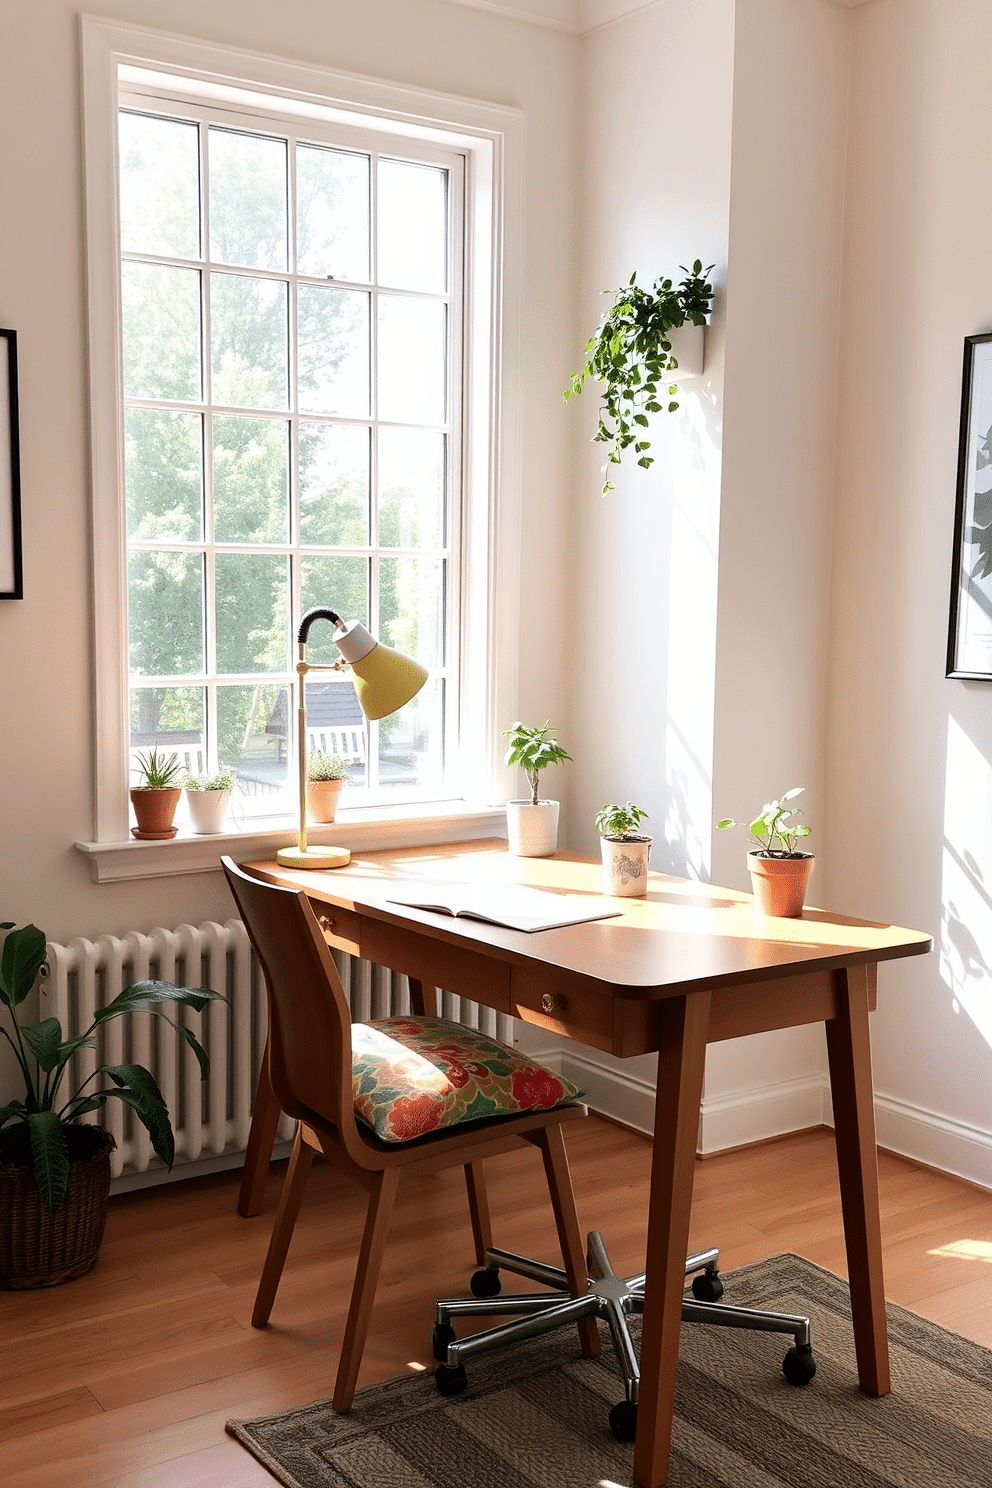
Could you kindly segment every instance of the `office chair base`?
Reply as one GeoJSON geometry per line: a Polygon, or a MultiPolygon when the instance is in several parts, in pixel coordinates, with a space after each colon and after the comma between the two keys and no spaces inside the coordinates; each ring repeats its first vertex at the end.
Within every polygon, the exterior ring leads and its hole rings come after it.
{"type": "MultiPolygon", "coordinates": [[[[474,1297],[437,1302],[431,1350],[439,1363],[435,1375],[436,1388],[444,1396],[459,1394],[468,1384],[464,1361],[487,1350],[542,1335],[591,1315],[607,1321],[624,1379],[625,1399],[612,1408],[609,1418],[611,1430],[619,1441],[633,1441],[636,1431],[640,1369],[626,1318],[643,1311],[645,1276],[616,1277],[598,1231],[588,1234],[586,1293],[578,1298],[553,1299],[545,1293],[500,1297],[499,1268],[533,1279],[561,1294],[570,1291],[564,1270],[493,1248],[486,1252],[485,1267],[471,1278],[474,1297]],[[485,1317],[515,1315],[519,1319],[458,1341],[451,1321],[457,1317],[485,1317]]],[[[786,1380],[795,1387],[807,1384],[815,1374],[809,1318],[729,1305],[720,1301],[725,1289],[718,1270],[719,1251],[713,1249],[688,1256],[684,1274],[698,1273],[692,1281],[692,1298],[683,1298],[682,1321],[793,1334],[795,1341],[781,1364],[786,1380]]]]}

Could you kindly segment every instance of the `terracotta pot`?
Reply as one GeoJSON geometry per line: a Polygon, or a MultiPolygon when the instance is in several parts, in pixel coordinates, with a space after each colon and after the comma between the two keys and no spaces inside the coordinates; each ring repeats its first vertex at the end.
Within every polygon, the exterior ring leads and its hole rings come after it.
{"type": "Polygon", "coordinates": [[[78,1142],[80,1150],[72,1162],[68,1190],[63,1203],[53,1216],[42,1204],[30,1167],[0,1162],[0,1286],[10,1290],[40,1289],[84,1276],[95,1264],[101,1245],[107,1213],[111,1171],[110,1155],[116,1144],[112,1135],[98,1127],[69,1128],[71,1153],[78,1142]]]}
{"type": "Polygon", "coordinates": [[[334,821],[340,795],[344,782],[341,778],[336,780],[306,781],[308,819],[315,823],[329,823],[334,821]]]}
{"type": "Polygon", "coordinates": [[[150,788],[146,787],[130,787],[130,797],[137,821],[137,826],[131,829],[133,835],[138,839],[157,840],[170,839],[176,835],[177,829],[173,824],[175,814],[181,794],[181,787],[150,788]]]}
{"type": "Polygon", "coordinates": [[[556,851],[559,810],[559,801],[543,800],[535,804],[529,800],[508,800],[506,807],[509,851],[516,856],[550,856],[556,851]]]}
{"type": "Polygon", "coordinates": [[[201,791],[191,790],[187,787],[186,794],[193,831],[200,835],[222,833],[227,825],[228,808],[232,792],[230,788],[205,790],[201,791]]]}
{"type": "Polygon", "coordinates": [[[649,860],[653,839],[647,835],[623,839],[602,836],[600,840],[603,869],[603,893],[613,897],[643,897],[647,892],[649,860]]]}
{"type": "Polygon", "coordinates": [[[754,850],[747,855],[756,908],[764,915],[779,917],[798,917],[802,915],[808,885],[815,861],[814,854],[803,853],[787,858],[769,858],[754,850]]]}

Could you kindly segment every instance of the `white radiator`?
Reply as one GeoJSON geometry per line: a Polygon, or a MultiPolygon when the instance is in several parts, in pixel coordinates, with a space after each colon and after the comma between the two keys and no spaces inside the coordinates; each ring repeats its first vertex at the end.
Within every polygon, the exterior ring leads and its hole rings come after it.
{"type": "MultiPolygon", "coordinates": [[[[101,1064],[140,1063],[152,1070],[168,1106],[177,1142],[173,1177],[189,1177],[191,1163],[204,1170],[235,1164],[247,1145],[253,1097],[265,1042],[267,1014],[264,985],[242,921],[233,918],[222,925],[213,922],[89,940],[78,937],[65,946],[50,942],[43,972],[41,1016],[57,1016],[68,1039],[91,1025],[94,1011],[134,981],[155,977],[185,986],[208,986],[228,997],[228,1003],[210,1003],[202,1014],[167,1004],[161,1009],[175,1021],[183,1020],[209,1052],[209,1080],[201,1083],[195,1055],[162,1020],[146,1012],[109,1022],[97,1031],[97,1048],[79,1050],[69,1075],[74,1089],[101,1064]]],[[[341,952],[333,952],[356,1022],[410,1011],[407,976],[341,952]]],[[[111,1099],[100,1112],[85,1118],[108,1127],[118,1143],[112,1158],[115,1186],[132,1186],[128,1180],[147,1173],[150,1181],[165,1174],[143,1126],[120,1100],[111,1099]]],[[[512,1019],[445,992],[440,999],[441,1015],[507,1042],[513,1042],[512,1019]]],[[[277,1136],[285,1141],[292,1137],[293,1124],[283,1116],[277,1136]]]]}

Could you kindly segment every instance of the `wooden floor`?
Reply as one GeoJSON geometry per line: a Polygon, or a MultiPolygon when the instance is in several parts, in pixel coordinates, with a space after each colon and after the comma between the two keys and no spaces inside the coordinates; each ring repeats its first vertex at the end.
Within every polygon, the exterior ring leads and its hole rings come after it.
{"type": "MultiPolygon", "coordinates": [[[[252,1331],[248,1320],[283,1171],[274,1168],[262,1216],[244,1221],[235,1214],[238,1174],[197,1179],[112,1199],[104,1248],[92,1274],[46,1293],[0,1293],[0,1480],[5,1488],[167,1488],[259,1488],[275,1480],[223,1432],[226,1418],[266,1413],[329,1395],[363,1215],[363,1195],[321,1163],[316,1164],[269,1328],[252,1331]]],[[[718,1243],[725,1269],[784,1250],[796,1251],[842,1275],[846,1270],[831,1132],[817,1130],[697,1163],[691,1241],[695,1248],[718,1243]]],[[[992,1347],[992,1196],[885,1154],[880,1160],[887,1296],[958,1332],[992,1347]]],[[[433,1297],[462,1291],[473,1265],[462,1176],[456,1171],[402,1186],[359,1385],[429,1366],[433,1297]]],[[[566,1131],[581,1223],[602,1231],[617,1271],[641,1270],[649,1161],[649,1142],[598,1118],[566,1131]]],[[[496,1244],[553,1260],[558,1258],[539,1156],[529,1151],[488,1164],[496,1244]]]]}

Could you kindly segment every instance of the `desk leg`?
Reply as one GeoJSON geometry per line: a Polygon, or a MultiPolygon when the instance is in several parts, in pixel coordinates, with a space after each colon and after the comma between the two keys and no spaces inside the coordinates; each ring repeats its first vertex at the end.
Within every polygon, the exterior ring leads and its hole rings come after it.
{"type": "Polygon", "coordinates": [[[237,1207],[237,1213],[243,1217],[253,1217],[261,1211],[265,1187],[269,1172],[272,1152],[281,1111],[272,1087],[269,1066],[269,1047],[267,1041],[260,1071],[237,1207]]]}
{"type": "Polygon", "coordinates": [[[409,976],[408,980],[410,992],[412,1010],[415,1015],[434,1017],[438,1017],[438,1002],[437,989],[429,984],[425,984],[420,980],[409,976]]]}
{"type": "Polygon", "coordinates": [[[858,1371],[861,1388],[873,1396],[885,1396],[891,1389],[883,1276],[877,1162],[868,1015],[868,969],[863,965],[836,973],[840,1013],[825,1023],[834,1115],[835,1133],[858,1371]]]}
{"type": "Polygon", "coordinates": [[[634,1480],[639,1488],[664,1488],[668,1475],[692,1190],[711,994],[701,992],[664,1001],[659,1005],[660,1045],[647,1243],[645,1306],[642,1337],[638,1423],[634,1459],[634,1480]]]}

